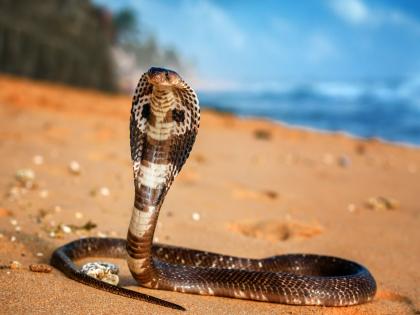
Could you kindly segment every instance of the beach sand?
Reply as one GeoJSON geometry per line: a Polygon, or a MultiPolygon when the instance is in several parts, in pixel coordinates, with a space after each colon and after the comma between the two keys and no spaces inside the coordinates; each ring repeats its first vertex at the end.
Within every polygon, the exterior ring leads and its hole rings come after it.
{"type": "MultiPolygon", "coordinates": [[[[227,254],[255,258],[290,253],[314,253],[338,256],[357,261],[369,268],[377,280],[378,292],[373,302],[358,306],[342,308],[302,307],[144,289],[135,286],[124,261],[101,259],[118,263],[122,269],[121,281],[123,285],[181,305],[191,314],[420,314],[420,150],[385,143],[375,140],[357,140],[344,135],[305,131],[257,119],[240,119],[231,115],[204,110],[198,137],[190,157],[166,198],[156,231],[156,241],[227,254]]],[[[0,265],[7,265],[12,261],[19,261],[23,268],[14,269],[0,268],[0,314],[164,314],[177,312],[161,307],[102,292],[70,280],[55,269],[50,273],[35,273],[28,270],[29,265],[35,263],[48,264],[51,253],[58,246],[84,235],[125,237],[133,201],[133,190],[128,127],[131,99],[126,96],[117,96],[4,76],[0,76],[0,265]],[[98,226],[88,231],[83,227],[89,220],[98,226]],[[20,169],[20,183],[15,177],[20,169]]]]}

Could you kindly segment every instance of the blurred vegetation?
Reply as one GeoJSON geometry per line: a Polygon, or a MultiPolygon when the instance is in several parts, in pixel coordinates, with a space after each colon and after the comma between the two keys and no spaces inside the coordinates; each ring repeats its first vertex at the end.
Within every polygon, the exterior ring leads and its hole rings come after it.
{"type": "Polygon", "coordinates": [[[109,35],[112,29],[111,18],[105,11],[94,7],[87,0],[0,0],[0,71],[34,78],[62,82],[73,85],[88,87],[111,91],[116,89],[115,79],[110,52],[110,44],[109,35]]]}
{"type": "Polygon", "coordinates": [[[65,83],[72,85],[94,88],[109,91],[115,91],[120,85],[118,81],[122,80],[119,60],[113,60],[113,50],[117,48],[125,52],[127,56],[133,57],[135,65],[132,70],[138,76],[138,71],[146,69],[152,65],[162,65],[181,68],[181,61],[176,51],[170,48],[161,48],[153,36],[140,31],[140,24],[132,10],[125,9],[113,15],[105,9],[95,6],[88,0],[0,0],[0,72],[65,83]]]}

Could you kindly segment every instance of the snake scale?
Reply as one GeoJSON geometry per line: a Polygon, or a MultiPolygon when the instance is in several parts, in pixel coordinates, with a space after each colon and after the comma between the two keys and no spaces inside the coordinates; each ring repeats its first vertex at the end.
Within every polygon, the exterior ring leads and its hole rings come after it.
{"type": "Polygon", "coordinates": [[[113,238],[86,238],[71,242],[55,250],[51,259],[51,264],[71,278],[84,284],[116,294],[182,310],[181,306],[144,294],[102,282],[79,271],[73,260],[91,256],[103,256],[119,258],[126,258],[131,274],[142,287],[205,295],[210,295],[300,305],[346,306],[368,302],[373,299],[376,291],[375,280],[366,268],[357,263],[335,257],[303,254],[291,254],[258,259],[241,258],[202,251],[153,243],[153,237],[160,209],[167,193],[175,177],[179,173],[191,150],[199,127],[200,111],[196,94],[175,71],[153,67],[141,76],[133,98],[130,122],[130,141],[134,175],[135,199],[126,240],[113,238]]]}

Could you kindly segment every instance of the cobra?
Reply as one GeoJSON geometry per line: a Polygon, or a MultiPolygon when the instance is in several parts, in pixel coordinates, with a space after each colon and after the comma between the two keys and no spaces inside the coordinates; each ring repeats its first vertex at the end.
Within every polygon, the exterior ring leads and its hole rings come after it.
{"type": "Polygon", "coordinates": [[[130,134],[131,156],[133,164],[135,199],[126,240],[113,238],[88,238],[76,240],[57,249],[52,255],[51,264],[73,279],[88,285],[117,294],[181,310],[181,306],[135,291],[105,283],[90,277],[78,270],[73,260],[91,256],[103,256],[127,259],[129,270],[140,286],[182,292],[299,305],[346,306],[368,302],[373,299],[376,291],[376,283],[369,271],[360,264],[336,257],[302,254],[291,254],[258,259],[241,258],[185,248],[153,243],[153,236],[162,204],[172,183],[187,159],[194,143],[199,125],[200,111],[196,94],[175,71],[152,67],[148,72],[144,73],[140,79],[133,98],[130,122],[130,134]]]}

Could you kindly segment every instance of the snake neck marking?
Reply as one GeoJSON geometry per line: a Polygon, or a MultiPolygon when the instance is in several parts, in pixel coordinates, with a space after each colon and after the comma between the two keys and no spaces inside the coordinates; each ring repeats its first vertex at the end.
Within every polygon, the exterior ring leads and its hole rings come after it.
{"type": "Polygon", "coordinates": [[[140,285],[145,287],[206,295],[211,295],[299,305],[347,306],[367,302],[373,299],[376,291],[376,283],[369,271],[357,263],[334,257],[315,255],[293,254],[270,257],[262,259],[249,259],[153,243],[153,237],[160,209],[167,193],[190,153],[199,127],[200,111],[196,94],[175,71],[158,68],[152,68],[140,78],[133,99],[130,122],[130,142],[133,165],[135,198],[126,240],[118,239],[89,238],[72,242],[61,247],[52,254],[51,263],[71,278],[88,285],[117,294],[177,309],[184,309],[175,304],[161,300],[133,291],[107,284],[81,273],[72,260],[94,255],[126,258],[131,273],[140,285]]]}
{"type": "Polygon", "coordinates": [[[199,124],[199,110],[197,96],[175,72],[153,68],[140,79],[134,98],[131,121],[131,145],[135,163],[133,167],[135,182],[135,203],[127,237],[128,265],[133,276],[142,286],[158,288],[159,284],[157,271],[151,253],[153,236],[159,212],[163,199],[173,180],[182,167],[192,147],[199,124]]]}

